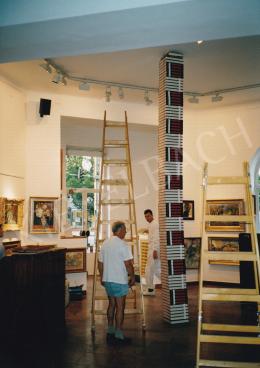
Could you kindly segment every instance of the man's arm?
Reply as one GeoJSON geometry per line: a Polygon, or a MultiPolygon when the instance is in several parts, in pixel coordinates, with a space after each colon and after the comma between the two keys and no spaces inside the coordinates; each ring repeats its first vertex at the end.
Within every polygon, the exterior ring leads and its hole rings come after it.
{"type": "Polygon", "coordinates": [[[135,283],[134,269],[133,264],[133,259],[128,260],[124,261],[126,269],[127,269],[128,274],[130,278],[129,281],[129,285],[130,287],[134,285],[135,283]]]}
{"type": "Polygon", "coordinates": [[[100,275],[100,279],[101,277],[100,282],[101,280],[101,285],[104,286],[103,277],[103,262],[98,261],[98,268],[100,275]]]}

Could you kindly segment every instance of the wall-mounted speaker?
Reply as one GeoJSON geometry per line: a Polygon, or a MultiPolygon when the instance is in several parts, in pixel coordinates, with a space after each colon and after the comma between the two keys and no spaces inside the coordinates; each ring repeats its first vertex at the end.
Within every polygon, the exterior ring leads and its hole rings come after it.
{"type": "Polygon", "coordinates": [[[47,99],[42,99],[41,97],[40,101],[40,105],[39,110],[40,117],[43,117],[45,115],[50,115],[51,107],[51,100],[47,99]]]}

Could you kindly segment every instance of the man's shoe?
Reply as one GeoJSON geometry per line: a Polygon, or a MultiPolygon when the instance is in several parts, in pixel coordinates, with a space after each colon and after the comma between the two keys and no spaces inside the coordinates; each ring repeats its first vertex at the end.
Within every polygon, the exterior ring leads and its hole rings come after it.
{"type": "Polygon", "coordinates": [[[110,345],[114,344],[115,336],[114,334],[108,333],[107,332],[106,338],[107,344],[112,344],[110,345]]]}
{"type": "Polygon", "coordinates": [[[115,337],[114,336],[114,341],[113,343],[117,345],[128,345],[132,343],[132,339],[128,337],[124,337],[123,339],[115,337]]]}
{"type": "Polygon", "coordinates": [[[144,296],[155,296],[155,290],[153,289],[147,289],[149,290],[144,290],[143,293],[144,296]]]}

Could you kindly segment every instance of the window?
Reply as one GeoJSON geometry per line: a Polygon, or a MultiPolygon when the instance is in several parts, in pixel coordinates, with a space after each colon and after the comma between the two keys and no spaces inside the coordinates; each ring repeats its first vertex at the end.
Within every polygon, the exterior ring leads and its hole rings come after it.
{"type": "Polygon", "coordinates": [[[89,250],[93,250],[95,242],[96,223],[98,206],[99,181],[100,179],[101,157],[91,156],[66,155],[65,158],[66,186],[67,205],[66,228],[73,235],[80,235],[80,231],[90,231],[90,235],[88,239],[89,250]]]}

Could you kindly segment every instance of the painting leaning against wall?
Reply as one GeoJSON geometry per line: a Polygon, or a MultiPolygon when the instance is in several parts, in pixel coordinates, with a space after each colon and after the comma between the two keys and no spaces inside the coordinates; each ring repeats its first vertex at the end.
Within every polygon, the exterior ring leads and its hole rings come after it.
{"type": "Polygon", "coordinates": [[[192,237],[190,238],[184,238],[185,258],[185,262],[187,270],[188,269],[199,269],[200,259],[201,241],[201,237],[192,237]]]}

